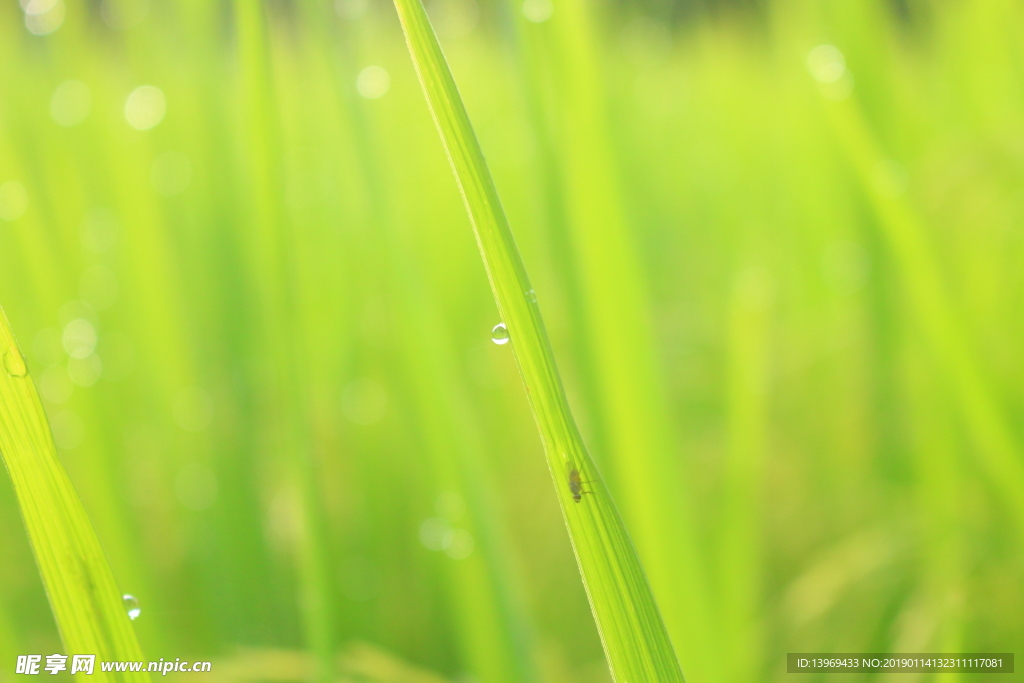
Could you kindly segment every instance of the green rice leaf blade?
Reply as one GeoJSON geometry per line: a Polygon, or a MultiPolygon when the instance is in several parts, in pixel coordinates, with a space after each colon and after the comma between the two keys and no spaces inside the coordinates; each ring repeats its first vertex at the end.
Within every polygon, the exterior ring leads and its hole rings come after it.
{"type": "Polygon", "coordinates": [[[0,347],[3,357],[3,370],[0,374],[0,453],[10,476],[44,585],[67,655],[67,669],[71,670],[71,655],[97,655],[91,681],[149,681],[147,672],[102,672],[101,661],[143,661],[143,656],[109,565],[82,503],[58,457],[42,405],[4,313],[0,309],[0,347]]]}
{"type": "Polygon", "coordinates": [[[465,203],[502,319],[506,326],[545,449],[546,456],[614,680],[633,683],[683,681],[682,673],[631,539],[583,443],[570,411],[534,294],[485,161],[453,79],[420,0],[395,0],[413,61],[465,203]]]}

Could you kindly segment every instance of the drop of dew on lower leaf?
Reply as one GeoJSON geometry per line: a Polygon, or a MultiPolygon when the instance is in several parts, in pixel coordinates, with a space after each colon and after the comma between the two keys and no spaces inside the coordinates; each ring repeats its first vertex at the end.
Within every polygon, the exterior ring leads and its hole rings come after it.
{"type": "Polygon", "coordinates": [[[504,323],[498,323],[492,330],[491,336],[492,340],[495,344],[502,345],[506,344],[509,340],[510,336],[507,328],[504,323]]]}
{"type": "Polygon", "coordinates": [[[537,299],[536,293],[532,288],[525,293],[525,297],[529,303],[536,303],[537,299]]]}
{"type": "Polygon", "coordinates": [[[3,355],[3,364],[6,371],[10,376],[19,378],[24,377],[27,373],[27,368],[24,359],[18,350],[14,348],[9,348],[3,355]]]}
{"type": "Polygon", "coordinates": [[[122,599],[123,605],[130,619],[134,620],[140,616],[141,612],[138,601],[132,594],[123,594],[122,599]]]}

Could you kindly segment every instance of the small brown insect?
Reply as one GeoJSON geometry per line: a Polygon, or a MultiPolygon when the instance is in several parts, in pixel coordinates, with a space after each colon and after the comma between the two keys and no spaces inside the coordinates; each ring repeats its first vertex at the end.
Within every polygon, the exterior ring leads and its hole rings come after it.
{"type": "Polygon", "coordinates": [[[579,503],[582,499],[582,495],[587,494],[593,494],[593,491],[583,491],[583,484],[593,483],[591,482],[582,480],[578,469],[570,465],[571,468],[569,472],[569,487],[575,502],[579,503]]]}

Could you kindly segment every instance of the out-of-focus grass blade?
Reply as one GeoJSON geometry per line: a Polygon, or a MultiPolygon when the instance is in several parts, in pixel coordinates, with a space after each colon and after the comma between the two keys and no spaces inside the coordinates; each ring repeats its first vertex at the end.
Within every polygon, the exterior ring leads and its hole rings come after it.
{"type": "Polygon", "coordinates": [[[287,213],[280,188],[284,185],[280,123],[274,106],[268,26],[263,7],[259,3],[236,2],[239,64],[242,70],[239,89],[240,118],[247,123],[243,128],[252,197],[252,261],[263,285],[261,296],[262,308],[268,315],[261,331],[267,354],[276,359],[265,378],[265,390],[286,398],[269,418],[275,426],[273,437],[298,494],[302,533],[296,559],[301,592],[300,600],[305,638],[318,659],[317,681],[329,681],[332,675],[331,657],[334,623],[334,607],[329,588],[328,552],[322,522],[322,507],[316,484],[318,475],[312,452],[305,393],[300,389],[303,368],[293,349],[305,346],[302,322],[296,301],[300,300],[297,256],[287,228],[287,213]]]}
{"type": "MultiPolygon", "coordinates": [[[[83,506],[57,454],[44,411],[4,313],[0,309],[0,350],[3,354],[0,375],[0,453],[11,478],[43,581],[67,654],[95,654],[98,660],[120,660],[143,661],[143,656],[108,563],[83,506]]],[[[100,681],[149,681],[147,672],[102,672],[97,662],[93,675],[100,681]]]]}
{"type": "MultiPolygon", "coordinates": [[[[441,331],[427,283],[421,275],[410,244],[394,215],[395,200],[384,178],[389,177],[371,111],[350,85],[357,77],[353,65],[360,56],[355,28],[339,23],[339,37],[333,45],[327,38],[311,41],[310,63],[326,63],[343,86],[338,89],[344,116],[348,122],[374,233],[385,237],[387,258],[391,265],[388,277],[404,324],[400,328],[411,393],[416,397],[412,420],[421,426],[421,449],[430,461],[435,489],[466,503],[466,517],[460,520],[479,549],[466,557],[441,559],[450,586],[462,664],[470,677],[491,683],[537,681],[536,658],[525,615],[514,590],[516,583],[510,579],[504,537],[496,528],[485,468],[480,466],[484,450],[467,425],[474,420],[454,369],[450,344],[441,331]],[[317,46],[334,48],[324,53],[314,52],[317,46]]],[[[328,35],[325,13],[334,11],[316,2],[303,5],[311,35],[328,35]]],[[[367,680],[378,680],[371,672],[367,680]]],[[[373,262],[386,259],[379,255],[373,262]]]]}
{"type": "Polygon", "coordinates": [[[616,681],[683,681],[682,673],[635,550],[615,506],[607,492],[581,438],[571,414],[533,292],[478,143],[444,57],[420,0],[396,0],[396,5],[419,78],[464,199],[502,319],[507,329],[540,431],[554,483],[612,673],[616,681]]]}
{"type": "Polygon", "coordinates": [[[921,327],[924,339],[940,362],[938,368],[960,408],[966,426],[977,447],[978,458],[994,489],[1002,495],[1019,528],[1024,530],[1024,497],[1019,496],[1024,487],[1024,466],[1020,459],[1020,449],[985,370],[967,336],[929,242],[928,234],[917,211],[901,190],[893,188],[891,164],[853,97],[835,89],[847,86],[825,83],[822,88],[828,117],[877,214],[882,233],[898,265],[913,311],[921,327]]]}
{"type": "Polygon", "coordinates": [[[717,541],[719,545],[717,566],[721,595],[720,617],[730,656],[722,665],[722,681],[750,681],[757,670],[758,645],[762,640],[756,615],[758,599],[758,574],[762,565],[758,542],[761,493],[759,489],[764,467],[768,418],[768,370],[770,366],[771,279],[766,269],[751,265],[740,269],[734,284],[730,307],[728,400],[729,442],[724,465],[721,519],[717,541]]]}

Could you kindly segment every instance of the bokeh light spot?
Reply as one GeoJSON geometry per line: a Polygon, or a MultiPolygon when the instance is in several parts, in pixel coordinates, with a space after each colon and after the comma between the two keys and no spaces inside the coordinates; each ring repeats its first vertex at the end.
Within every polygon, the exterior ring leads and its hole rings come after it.
{"type": "Polygon", "coordinates": [[[165,95],[161,89],[152,85],[143,85],[132,91],[126,100],[124,110],[125,118],[132,127],[138,130],[148,130],[159,124],[163,119],[166,113],[167,104],[165,95]]]}
{"type": "Polygon", "coordinates": [[[554,8],[553,3],[549,0],[524,0],[522,7],[522,11],[525,18],[530,21],[536,23],[541,23],[548,20],[552,16],[554,8]]]}
{"type": "Polygon", "coordinates": [[[71,321],[65,326],[63,334],[63,347],[70,357],[81,359],[86,358],[94,352],[98,339],[98,334],[93,324],[88,320],[80,318],[71,321]]]}
{"type": "Polygon", "coordinates": [[[349,20],[355,20],[363,17],[366,13],[369,5],[368,0],[335,0],[334,5],[335,12],[339,17],[349,20]]]}
{"type": "Polygon", "coordinates": [[[368,99],[378,99],[387,93],[390,87],[390,76],[385,68],[378,66],[368,66],[359,73],[356,83],[356,89],[361,96],[368,99]]]}
{"type": "Polygon", "coordinates": [[[21,5],[25,15],[24,19],[26,28],[30,33],[40,36],[49,34],[57,30],[64,21],[66,10],[63,0],[22,0],[21,5]]]}

